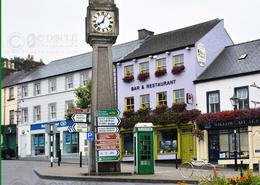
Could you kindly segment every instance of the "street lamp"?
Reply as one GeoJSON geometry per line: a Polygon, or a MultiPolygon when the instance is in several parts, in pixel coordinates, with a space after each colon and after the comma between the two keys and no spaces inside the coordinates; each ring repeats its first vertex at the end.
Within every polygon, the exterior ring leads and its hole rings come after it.
{"type": "Polygon", "coordinates": [[[231,103],[234,108],[234,110],[237,110],[237,107],[239,98],[234,94],[230,99],[231,103]]]}
{"type": "MultiPolygon", "coordinates": [[[[234,169],[235,167],[235,171],[239,170],[238,169],[237,162],[237,137],[236,133],[237,135],[237,131],[238,130],[234,129],[234,143],[235,141],[234,150],[235,165],[234,169]]],[[[237,107],[239,99],[235,94],[230,98],[231,103],[234,108],[234,110],[237,110],[237,107]]]]}

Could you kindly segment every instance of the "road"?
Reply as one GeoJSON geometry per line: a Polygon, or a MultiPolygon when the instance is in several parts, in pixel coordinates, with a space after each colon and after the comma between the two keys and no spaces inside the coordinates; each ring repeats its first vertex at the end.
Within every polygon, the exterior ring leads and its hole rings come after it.
{"type": "MultiPolygon", "coordinates": [[[[66,181],[44,180],[39,178],[33,171],[34,168],[39,167],[44,167],[49,166],[49,162],[33,161],[27,161],[7,160],[2,160],[2,185],[119,185],[123,184],[124,185],[150,185],[152,184],[142,183],[119,183],[109,182],[111,183],[105,182],[86,182],[66,181]]],[[[151,185],[160,185],[158,184],[154,184],[154,183],[151,185]]]]}

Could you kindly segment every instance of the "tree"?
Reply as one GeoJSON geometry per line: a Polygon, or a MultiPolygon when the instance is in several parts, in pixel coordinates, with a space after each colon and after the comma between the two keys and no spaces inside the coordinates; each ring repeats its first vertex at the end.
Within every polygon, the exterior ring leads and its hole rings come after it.
{"type": "MultiPolygon", "coordinates": [[[[69,106],[68,110],[71,109],[78,108],[85,109],[90,107],[91,101],[91,80],[87,81],[85,86],[80,86],[82,87],[76,88],[74,91],[75,96],[76,94],[77,99],[74,106],[74,104],[73,104],[69,106]]],[[[72,114],[66,113],[65,115],[65,119],[71,119],[72,114]]]]}

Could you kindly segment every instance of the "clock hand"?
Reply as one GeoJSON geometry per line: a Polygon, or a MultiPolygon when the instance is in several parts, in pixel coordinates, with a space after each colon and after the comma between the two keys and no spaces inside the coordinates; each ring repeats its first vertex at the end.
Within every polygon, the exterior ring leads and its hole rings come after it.
{"type": "Polygon", "coordinates": [[[102,23],[104,23],[105,19],[105,16],[103,16],[103,18],[101,22],[102,23]]]}

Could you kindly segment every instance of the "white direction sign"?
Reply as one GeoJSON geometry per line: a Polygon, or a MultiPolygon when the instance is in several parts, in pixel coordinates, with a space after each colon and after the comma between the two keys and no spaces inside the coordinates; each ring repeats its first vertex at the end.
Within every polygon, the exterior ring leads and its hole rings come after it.
{"type": "Polygon", "coordinates": [[[98,126],[118,126],[120,123],[120,119],[117,117],[98,117],[98,126]]]}
{"type": "Polygon", "coordinates": [[[119,132],[119,128],[117,127],[98,127],[98,133],[114,133],[119,132]]]}
{"type": "Polygon", "coordinates": [[[72,120],[73,122],[77,122],[86,123],[87,121],[87,114],[73,114],[72,116],[72,120]]]}
{"type": "Polygon", "coordinates": [[[99,150],[98,152],[98,156],[101,157],[108,157],[119,156],[120,153],[119,150],[99,150]]]}
{"type": "Polygon", "coordinates": [[[88,131],[87,128],[87,124],[85,123],[75,123],[75,128],[77,132],[87,132],[88,131]]]}

